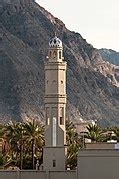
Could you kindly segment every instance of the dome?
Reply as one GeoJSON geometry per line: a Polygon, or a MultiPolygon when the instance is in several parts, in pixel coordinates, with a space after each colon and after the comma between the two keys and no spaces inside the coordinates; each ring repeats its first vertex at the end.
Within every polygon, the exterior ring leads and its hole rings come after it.
{"type": "Polygon", "coordinates": [[[52,47],[56,47],[57,49],[57,47],[62,48],[62,42],[59,38],[55,36],[55,37],[50,40],[49,43],[49,45],[52,49],[52,47]]]}

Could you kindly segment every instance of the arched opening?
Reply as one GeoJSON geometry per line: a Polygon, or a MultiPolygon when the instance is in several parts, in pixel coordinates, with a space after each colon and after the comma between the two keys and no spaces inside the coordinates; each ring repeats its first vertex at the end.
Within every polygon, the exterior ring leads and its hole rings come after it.
{"type": "Polygon", "coordinates": [[[61,59],[61,51],[59,51],[59,59],[61,59]]]}
{"type": "Polygon", "coordinates": [[[56,58],[57,54],[57,52],[55,50],[53,53],[53,58],[56,58]]]}
{"type": "Polygon", "coordinates": [[[60,125],[64,125],[64,121],[63,114],[63,108],[61,106],[60,111],[60,125]]]}
{"type": "Polygon", "coordinates": [[[50,110],[48,106],[46,109],[46,125],[50,125],[50,110]]]}
{"type": "Polygon", "coordinates": [[[50,59],[52,55],[52,54],[51,50],[49,53],[50,59]]]}

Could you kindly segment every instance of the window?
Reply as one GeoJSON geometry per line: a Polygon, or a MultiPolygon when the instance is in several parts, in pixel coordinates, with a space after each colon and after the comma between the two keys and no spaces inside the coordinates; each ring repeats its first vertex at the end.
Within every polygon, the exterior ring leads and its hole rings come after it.
{"type": "Polygon", "coordinates": [[[52,119],[53,121],[52,126],[53,124],[52,129],[52,145],[55,146],[56,146],[56,131],[57,119],[56,120],[57,113],[56,115],[57,111],[56,108],[52,108],[52,119]]]}
{"type": "Polygon", "coordinates": [[[53,160],[53,167],[56,167],[56,160],[53,160]]]}
{"type": "Polygon", "coordinates": [[[53,129],[52,138],[53,136],[52,141],[52,145],[55,146],[56,146],[56,119],[57,118],[53,117],[53,129]]]}
{"type": "Polygon", "coordinates": [[[60,117],[60,125],[63,125],[63,117],[60,117]]]}
{"type": "Polygon", "coordinates": [[[53,53],[53,58],[57,58],[56,57],[57,54],[55,50],[53,53]]]}
{"type": "Polygon", "coordinates": [[[59,59],[61,59],[61,51],[59,51],[59,59]]]}
{"type": "Polygon", "coordinates": [[[50,123],[50,110],[47,106],[46,111],[46,125],[49,125],[50,123]]]}
{"type": "Polygon", "coordinates": [[[60,108],[60,125],[64,125],[63,114],[63,108],[60,108]]]}
{"type": "Polygon", "coordinates": [[[50,58],[52,54],[52,53],[50,50],[50,58]]]}

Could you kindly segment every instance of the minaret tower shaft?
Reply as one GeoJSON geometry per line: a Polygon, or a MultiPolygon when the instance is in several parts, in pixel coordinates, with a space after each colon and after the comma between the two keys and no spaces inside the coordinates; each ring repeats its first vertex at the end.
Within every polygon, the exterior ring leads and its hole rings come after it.
{"type": "Polygon", "coordinates": [[[49,48],[48,57],[45,63],[45,106],[46,118],[45,137],[44,158],[44,169],[47,170],[65,170],[66,149],[65,144],[66,146],[66,137],[65,124],[66,104],[66,67],[67,65],[63,57],[63,50],[62,41],[58,38],[55,36],[54,38],[50,40],[49,44],[49,48]]]}

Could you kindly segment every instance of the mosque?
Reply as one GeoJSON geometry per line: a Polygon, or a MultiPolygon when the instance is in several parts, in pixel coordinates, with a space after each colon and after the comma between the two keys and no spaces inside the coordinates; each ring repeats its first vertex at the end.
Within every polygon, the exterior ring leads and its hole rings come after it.
{"type": "Polygon", "coordinates": [[[66,165],[67,154],[66,137],[65,123],[66,119],[66,97],[67,99],[66,90],[66,74],[67,64],[64,60],[63,55],[63,46],[62,41],[56,36],[50,40],[49,43],[48,57],[46,58],[44,66],[45,74],[45,117],[46,121],[45,130],[45,146],[43,150],[43,165],[41,170],[19,170],[13,171],[7,170],[0,170],[0,179],[27,179],[25,178],[32,179],[114,179],[119,178],[119,172],[118,168],[119,162],[119,146],[115,143],[96,143],[88,144],[86,149],[80,149],[77,158],[77,170],[67,170],[66,165]]]}
{"type": "Polygon", "coordinates": [[[45,107],[46,119],[45,138],[45,142],[46,146],[44,148],[44,152],[43,156],[44,156],[43,160],[44,170],[65,170],[66,152],[67,154],[66,141],[65,121],[66,111],[66,70],[67,64],[64,60],[63,55],[63,48],[62,41],[58,38],[55,36],[54,38],[50,40],[49,45],[49,49],[47,61],[45,63],[45,107]]]}
{"type": "MultiPolygon", "coordinates": [[[[67,171],[66,166],[67,151],[66,142],[66,132],[65,128],[66,114],[66,72],[67,64],[64,60],[63,53],[63,46],[62,41],[56,36],[49,41],[49,48],[47,61],[45,63],[45,107],[46,117],[45,140],[45,145],[43,155],[43,167],[45,171],[51,171],[57,172],[56,178],[69,179],[98,179],[106,179],[119,178],[117,160],[119,163],[119,152],[118,147],[116,148],[117,143],[112,143],[88,144],[86,149],[79,150],[77,167],[76,171],[67,171]],[[60,174],[64,171],[64,175],[60,174]],[[113,165],[110,164],[113,163],[113,165]]],[[[50,174],[48,178],[50,179],[50,174]]]]}

